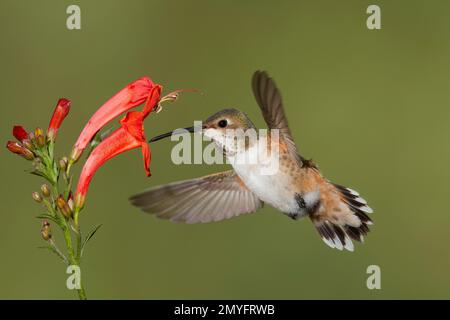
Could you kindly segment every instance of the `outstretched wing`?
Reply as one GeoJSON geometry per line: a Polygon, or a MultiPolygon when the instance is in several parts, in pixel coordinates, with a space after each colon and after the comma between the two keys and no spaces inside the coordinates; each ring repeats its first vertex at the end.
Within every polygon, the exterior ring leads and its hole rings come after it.
{"type": "Polygon", "coordinates": [[[266,123],[270,129],[277,129],[280,131],[280,135],[286,143],[289,152],[293,158],[297,160],[300,165],[302,165],[302,160],[298,153],[297,149],[289,128],[282,101],[281,95],[273,79],[264,71],[256,71],[253,76],[252,81],[252,87],[255,98],[261,110],[266,123]]]}
{"type": "Polygon", "coordinates": [[[261,208],[263,203],[256,195],[247,188],[233,170],[230,170],[194,179],[177,182],[153,188],[131,197],[130,202],[134,205],[140,208],[145,212],[153,214],[160,218],[169,219],[176,222],[195,223],[202,223],[218,221],[231,218],[242,214],[254,212],[261,208]]]}

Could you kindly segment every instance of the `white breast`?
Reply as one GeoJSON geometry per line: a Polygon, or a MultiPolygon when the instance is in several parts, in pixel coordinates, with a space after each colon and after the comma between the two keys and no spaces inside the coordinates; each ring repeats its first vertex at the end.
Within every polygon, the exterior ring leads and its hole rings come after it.
{"type": "Polygon", "coordinates": [[[295,195],[287,183],[288,179],[285,173],[279,170],[279,160],[278,155],[273,155],[269,156],[265,153],[261,154],[256,147],[252,147],[245,151],[228,158],[231,164],[238,175],[249,189],[253,192],[263,201],[283,212],[288,213],[294,213],[298,211],[298,205],[295,199],[295,195]],[[249,161],[249,159],[257,159],[256,162],[249,161]]]}

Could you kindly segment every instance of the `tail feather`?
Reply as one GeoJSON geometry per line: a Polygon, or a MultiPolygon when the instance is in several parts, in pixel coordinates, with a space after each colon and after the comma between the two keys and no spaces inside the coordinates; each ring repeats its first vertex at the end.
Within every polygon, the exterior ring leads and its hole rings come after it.
{"type": "Polygon", "coordinates": [[[352,189],[348,188],[345,187],[338,184],[333,184],[341,193],[343,195],[344,199],[353,209],[363,213],[373,213],[373,210],[367,205],[367,201],[361,197],[360,197],[359,193],[352,189]]]}
{"type": "Polygon", "coordinates": [[[324,204],[319,211],[310,216],[319,234],[323,240],[328,246],[341,250],[345,249],[351,251],[355,250],[352,240],[363,242],[365,237],[370,230],[368,226],[374,224],[368,215],[374,211],[368,206],[366,201],[355,190],[336,184],[329,183],[328,195],[324,195],[324,204]]]}

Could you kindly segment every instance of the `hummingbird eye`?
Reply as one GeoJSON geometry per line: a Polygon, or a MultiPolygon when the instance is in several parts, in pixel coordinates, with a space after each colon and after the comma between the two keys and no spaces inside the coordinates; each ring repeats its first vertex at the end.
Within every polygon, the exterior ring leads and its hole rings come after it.
{"type": "Polygon", "coordinates": [[[218,126],[221,128],[225,128],[228,124],[227,120],[226,119],[222,119],[224,120],[220,120],[218,123],[218,126]]]}

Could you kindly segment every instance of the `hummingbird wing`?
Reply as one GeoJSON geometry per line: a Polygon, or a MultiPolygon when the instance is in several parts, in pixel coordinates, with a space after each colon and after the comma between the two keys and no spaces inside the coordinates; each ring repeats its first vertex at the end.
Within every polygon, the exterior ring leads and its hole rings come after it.
{"type": "Polygon", "coordinates": [[[174,222],[197,223],[202,223],[218,221],[231,218],[242,214],[254,212],[261,208],[263,203],[255,194],[248,189],[233,170],[221,172],[194,179],[177,182],[153,188],[131,197],[130,202],[134,205],[140,208],[145,212],[153,214],[160,218],[169,219],[174,222]]]}
{"type": "Polygon", "coordinates": [[[285,113],[280,92],[277,87],[273,79],[264,71],[257,71],[253,74],[252,81],[252,87],[255,98],[261,110],[266,123],[270,129],[278,129],[280,132],[280,137],[282,137],[286,143],[287,148],[292,157],[297,160],[300,166],[302,165],[302,160],[298,152],[290,131],[285,113]]]}

